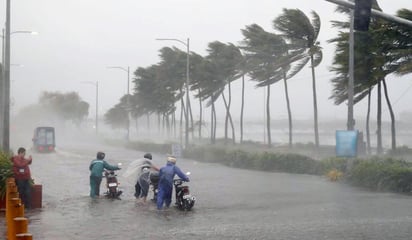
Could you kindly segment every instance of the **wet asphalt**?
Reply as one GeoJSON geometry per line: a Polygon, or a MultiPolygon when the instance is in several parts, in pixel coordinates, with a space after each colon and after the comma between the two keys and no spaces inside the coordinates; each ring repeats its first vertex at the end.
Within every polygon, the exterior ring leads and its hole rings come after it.
{"type": "MultiPolygon", "coordinates": [[[[33,155],[32,176],[37,184],[42,184],[43,208],[28,211],[25,215],[29,218],[29,232],[33,234],[33,239],[44,240],[111,239],[251,239],[375,239],[412,239],[412,196],[390,193],[372,192],[350,186],[344,183],[332,182],[321,176],[302,175],[253,171],[230,168],[217,164],[201,163],[191,159],[179,159],[177,164],[184,172],[191,171],[189,187],[197,199],[193,211],[185,212],[173,208],[158,212],[154,204],[141,205],[134,198],[134,177],[127,177],[122,176],[130,162],[141,157],[145,153],[114,146],[72,143],[60,146],[55,153],[43,154],[28,152],[33,155]],[[89,164],[99,150],[105,151],[107,160],[110,164],[122,163],[122,170],[117,172],[124,193],[121,200],[113,200],[102,198],[93,200],[89,198],[89,164]]],[[[165,165],[166,156],[154,153],[154,163],[159,166],[165,165]]],[[[0,218],[0,231],[5,232],[4,218],[0,218]]],[[[103,183],[100,192],[104,191],[103,183]]]]}

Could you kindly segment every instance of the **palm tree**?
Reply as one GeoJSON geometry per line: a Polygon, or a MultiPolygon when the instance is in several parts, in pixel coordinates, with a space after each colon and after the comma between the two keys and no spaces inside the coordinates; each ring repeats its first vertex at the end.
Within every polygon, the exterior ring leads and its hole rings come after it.
{"type": "Polygon", "coordinates": [[[240,121],[240,142],[242,145],[243,141],[243,133],[244,129],[243,125],[244,117],[244,113],[245,93],[245,76],[248,72],[248,66],[247,61],[243,53],[241,53],[240,60],[240,61],[237,66],[238,71],[241,76],[241,81],[242,85],[241,92],[241,102],[240,121]]]}
{"type": "MultiPolygon", "coordinates": [[[[390,32],[393,37],[397,41],[392,41],[393,46],[393,50],[392,54],[396,54],[398,57],[398,62],[399,68],[395,72],[396,74],[401,75],[412,73],[412,42],[411,38],[412,34],[412,29],[410,26],[406,26],[398,23],[390,22],[388,24],[388,28],[393,31],[390,32]]],[[[412,11],[408,9],[401,9],[397,11],[397,16],[405,19],[412,20],[412,11]]]]}
{"type": "Polygon", "coordinates": [[[195,96],[201,98],[202,101],[209,99],[210,100],[206,103],[206,107],[211,107],[210,134],[210,140],[211,144],[215,144],[216,140],[216,115],[215,102],[219,97],[224,86],[221,85],[225,84],[216,77],[216,65],[206,58],[204,60],[199,67],[201,74],[197,75],[198,82],[197,80],[195,87],[199,88],[199,94],[195,96]]]}
{"type": "Polygon", "coordinates": [[[266,123],[268,142],[268,146],[271,147],[270,106],[270,85],[279,81],[284,77],[282,69],[277,64],[277,58],[283,55],[285,43],[282,37],[272,33],[266,32],[263,28],[256,24],[252,24],[241,30],[244,38],[241,48],[244,50],[247,64],[249,69],[250,69],[249,74],[252,80],[258,81],[257,87],[267,87],[266,106],[266,123]]]}
{"type": "Polygon", "coordinates": [[[196,92],[194,95],[195,98],[198,98],[199,102],[199,123],[194,125],[198,125],[198,135],[200,141],[202,137],[203,113],[203,103],[202,105],[203,98],[203,94],[201,86],[204,82],[202,81],[207,81],[202,77],[203,75],[203,63],[205,60],[202,56],[192,52],[190,56],[190,61],[191,83],[190,90],[196,92]]]}
{"type": "MultiPolygon", "coordinates": [[[[370,102],[370,93],[374,86],[377,86],[377,109],[377,153],[383,153],[381,130],[381,90],[383,85],[386,102],[389,109],[391,120],[392,149],[396,148],[395,118],[388,94],[385,77],[389,74],[396,73],[402,74],[403,70],[409,65],[412,54],[411,48],[412,44],[410,37],[411,30],[399,24],[393,23],[389,23],[384,20],[372,17],[369,32],[365,33],[357,33],[355,36],[355,59],[356,64],[355,73],[355,104],[367,96],[370,102]]],[[[332,80],[334,87],[334,92],[332,96],[335,100],[335,104],[340,104],[347,99],[347,78],[348,66],[347,62],[348,56],[348,32],[340,32],[339,37],[329,40],[337,45],[337,52],[332,70],[339,75],[332,80]]],[[[350,28],[348,22],[339,22],[335,21],[334,26],[344,29],[350,28]]],[[[367,139],[369,139],[369,123],[367,120],[367,139]]],[[[375,9],[380,10],[379,6],[375,3],[373,6],[375,9]]],[[[348,9],[339,9],[347,13],[348,9]]],[[[409,10],[409,17],[412,18],[411,12],[409,10]]],[[[407,11],[400,11],[407,15],[407,11]]],[[[369,108],[367,118],[369,119],[369,108]]]]}
{"type": "Polygon", "coordinates": [[[140,113],[153,114],[158,114],[159,126],[160,131],[160,119],[163,118],[163,126],[166,125],[168,135],[170,131],[169,117],[173,115],[176,109],[175,103],[181,99],[183,95],[181,91],[179,91],[179,86],[171,74],[174,70],[172,66],[171,66],[163,62],[158,65],[153,65],[147,68],[138,68],[134,74],[135,76],[133,81],[135,85],[135,101],[137,105],[135,111],[140,113]]]}
{"type": "Polygon", "coordinates": [[[236,79],[237,75],[237,66],[240,61],[241,57],[240,51],[237,47],[232,44],[226,44],[216,41],[208,44],[208,54],[205,58],[212,64],[214,75],[214,77],[219,84],[217,85],[221,88],[214,90],[221,95],[224,102],[225,107],[226,111],[225,126],[225,143],[227,140],[227,134],[228,122],[229,120],[231,125],[232,131],[232,142],[235,143],[235,134],[233,121],[230,113],[231,99],[231,82],[236,79]],[[228,87],[228,91],[229,95],[227,100],[224,92],[226,84],[228,87]]]}
{"type": "Polygon", "coordinates": [[[104,114],[104,119],[105,123],[110,125],[113,129],[118,129],[127,128],[127,117],[128,113],[126,109],[127,103],[127,95],[123,95],[125,96],[121,97],[120,102],[110,109],[104,114]]]}
{"type": "Polygon", "coordinates": [[[317,40],[320,30],[320,18],[316,12],[312,11],[312,19],[309,19],[303,12],[298,9],[283,9],[283,14],[274,20],[273,23],[274,28],[280,32],[287,39],[288,39],[293,46],[298,48],[307,50],[307,58],[311,61],[312,79],[313,102],[314,114],[314,121],[315,143],[316,147],[319,147],[318,119],[317,98],[316,90],[315,67],[318,66],[322,58],[322,54],[320,46],[317,40]]]}

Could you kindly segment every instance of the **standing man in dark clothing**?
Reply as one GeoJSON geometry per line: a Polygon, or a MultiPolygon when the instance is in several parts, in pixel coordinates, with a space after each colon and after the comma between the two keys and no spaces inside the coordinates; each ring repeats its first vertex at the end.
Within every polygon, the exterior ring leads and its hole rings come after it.
{"type": "Polygon", "coordinates": [[[115,166],[108,164],[104,159],[106,154],[102,152],[98,152],[95,160],[94,160],[90,163],[89,170],[91,171],[90,178],[90,197],[95,198],[99,196],[100,190],[100,186],[102,179],[102,174],[104,169],[111,170],[120,170],[119,166],[115,166]]]}
{"type": "Polygon", "coordinates": [[[13,172],[15,180],[20,196],[25,207],[25,209],[31,209],[31,175],[29,166],[32,162],[32,157],[30,154],[29,158],[25,158],[26,149],[21,146],[18,150],[17,155],[12,157],[13,167],[13,172]]]}

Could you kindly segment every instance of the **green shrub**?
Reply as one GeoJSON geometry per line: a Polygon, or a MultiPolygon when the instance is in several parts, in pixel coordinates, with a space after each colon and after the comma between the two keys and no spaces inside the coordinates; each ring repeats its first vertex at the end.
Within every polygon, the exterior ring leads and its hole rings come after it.
{"type": "Polygon", "coordinates": [[[13,176],[12,167],[12,163],[10,160],[11,156],[8,154],[1,151],[0,152],[0,198],[4,198],[6,193],[6,189],[7,179],[8,178],[13,176]]]}
{"type": "Polygon", "coordinates": [[[250,152],[239,149],[210,146],[204,146],[202,147],[193,147],[184,151],[185,158],[186,157],[192,158],[200,161],[220,163],[229,166],[239,168],[256,170],[269,171],[310,174],[318,174],[320,167],[319,162],[312,159],[306,156],[288,153],[283,154],[264,151],[265,152],[250,152]]]}
{"type": "MultiPolygon", "coordinates": [[[[218,163],[233,167],[255,170],[304,174],[311,174],[322,175],[334,169],[343,173],[345,177],[351,184],[375,190],[402,192],[412,192],[412,164],[403,160],[398,160],[391,158],[380,158],[376,157],[369,159],[351,159],[334,157],[330,157],[319,161],[305,155],[288,152],[286,148],[276,153],[272,148],[265,151],[261,148],[253,150],[253,148],[246,148],[239,149],[232,145],[223,147],[220,145],[203,145],[201,146],[193,146],[183,151],[183,156],[189,158],[204,162],[209,162],[218,163]]],[[[163,144],[136,142],[130,142],[127,147],[143,151],[147,151],[163,153],[171,153],[171,144],[163,144]]],[[[402,154],[409,152],[408,148],[400,148],[397,153],[402,154]]],[[[312,145],[308,144],[299,147],[311,149],[312,145]]],[[[331,149],[325,149],[325,151],[331,151],[331,149]]]]}
{"type": "Polygon", "coordinates": [[[355,185],[364,187],[369,188],[373,190],[388,191],[403,192],[412,192],[412,169],[411,164],[401,160],[397,160],[390,158],[383,159],[375,158],[367,160],[361,160],[357,161],[352,170],[348,176],[348,180],[355,185]]]}

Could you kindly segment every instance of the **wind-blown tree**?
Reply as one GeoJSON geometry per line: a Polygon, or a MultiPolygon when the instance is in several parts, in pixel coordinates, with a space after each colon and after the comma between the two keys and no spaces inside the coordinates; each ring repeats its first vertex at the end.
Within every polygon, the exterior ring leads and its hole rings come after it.
{"type": "Polygon", "coordinates": [[[322,53],[321,48],[317,40],[320,30],[320,19],[317,13],[313,11],[311,13],[312,17],[310,20],[300,9],[283,9],[283,13],[273,21],[274,28],[282,34],[284,38],[290,41],[289,44],[293,45],[295,49],[298,46],[302,50],[307,50],[307,58],[310,60],[312,73],[312,87],[313,97],[314,119],[315,145],[319,147],[318,118],[317,98],[316,89],[315,67],[319,65],[322,59],[322,53]]]}
{"type": "Polygon", "coordinates": [[[194,95],[202,101],[209,100],[206,104],[206,107],[211,107],[210,116],[211,117],[210,124],[210,140],[211,144],[215,144],[216,138],[216,115],[215,102],[221,94],[223,88],[225,83],[219,80],[216,76],[216,65],[206,57],[197,65],[196,75],[192,84],[192,89],[198,89],[198,93],[194,95]]]}
{"type": "Polygon", "coordinates": [[[114,129],[126,129],[128,124],[127,125],[128,117],[128,113],[126,108],[127,104],[127,94],[120,99],[120,102],[110,109],[104,114],[104,119],[105,123],[109,125],[114,129]]]}
{"type": "Polygon", "coordinates": [[[71,121],[76,124],[79,125],[88,115],[89,104],[81,99],[77,92],[72,92],[65,93],[55,92],[43,92],[39,99],[39,104],[43,106],[44,108],[49,110],[49,113],[65,121],[71,121]]]}
{"type": "MultiPolygon", "coordinates": [[[[411,45],[410,30],[399,24],[389,22],[372,16],[371,20],[369,32],[355,34],[355,75],[354,98],[355,104],[368,95],[368,102],[367,121],[366,125],[367,135],[368,152],[370,153],[369,130],[370,95],[373,88],[377,85],[377,153],[383,153],[381,129],[381,116],[382,112],[381,108],[381,89],[383,88],[391,119],[392,150],[396,148],[395,118],[388,94],[385,77],[390,74],[402,71],[403,67],[407,66],[412,56],[411,49],[411,45]]],[[[348,32],[341,31],[338,36],[330,41],[336,44],[337,49],[332,70],[336,72],[337,76],[332,81],[334,88],[332,97],[336,104],[339,104],[347,100],[348,64],[348,42],[349,36],[348,32]]],[[[335,21],[334,26],[348,31],[349,23],[335,21]]],[[[375,2],[373,6],[375,10],[380,10],[379,6],[375,2]]],[[[348,9],[339,8],[340,11],[348,13],[348,9]]]]}
{"type": "Polygon", "coordinates": [[[232,131],[232,142],[235,143],[235,135],[234,126],[230,111],[231,103],[231,82],[239,77],[237,67],[242,60],[242,56],[239,49],[234,45],[230,43],[226,44],[216,41],[208,44],[208,55],[205,57],[210,61],[214,68],[214,76],[216,80],[221,82],[221,89],[218,89],[223,100],[225,107],[226,111],[225,124],[225,143],[228,138],[228,122],[229,120],[231,125],[232,131]],[[224,90],[227,85],[228,89],[228,97],[226,98],[224,90]]]}
{"type": "Polygon", "coordinates": [[[134,99],[136,112],[150,114],[154,113],[162,116],[168,127],[169,125],[169,115],[173,114],[176,109],[175,104],[182,96],[182,92],[177,90],[181,88],[169,73],[174,68],[162,61],[159,65],[153,65],[147,68],[138,68],[134,74],[135,76],[133,81],[135,85],[135,94],[134,99]]]}
{"type": "Polygon", "coordinates": [[[196,127],[197,124],[198,128],[198,136],[200,141],[202,138],[203,112],[203,105],[202,103],[205,98],[204,95],[203,88],[200,86],[204,83],[207,82],[207,79],[203,78],[204,74],[203,69],[203,63],[205,60],[202,56],[195,53],[191,53],[190,60],[191,83],[190,90],[195,92],[194,95],[195,98],[198,98],[199,102],[199,122],[194,125],[196,127]]]}
{"type": "Polygon", "coordinates": [[[174,47],[173,48],[165,47],[159,51],[160,53],[161,62],[159,64],[159,71],[158,75],[159,79],[163,82],[161,85],[166,90],[170,91],[170,93],[164,93],[171,96],[167,97],[171,100],[174,100],[173,105],[176,101],[180,101],[180,108],[181,112],[180,123],[182,129],[182,120],[183,116],[186,116],[186,107],[189,107],[188,117],[192,120],[187,119],[188,122],[189,120],[193,129],[193,118],[191,114],[190,102],[185,103],[184,98],[186,91],[185,85],[186,81],[186,65],[187,57],[186,53],[174,47]],[[187,106],[184,104],[190,104],[187,106]]]}
{"type": "Polygon", "coordinates": [[[256,24],[252,24],[241,30],[244,37],[242,45],[247,63],[250,70],[249,73],[251,79],[258,82],[257,87],[267,87],[266,112],[266,122],[268,142],[268,146],[271,147],[271,128],[270,124],[271,120],[270,115],[270,88],[271,84],[278,82],[284,77],[282,70],[283,69],[276,65],[278,57],[282,56],[284,50],[285,40],[280,36],[272,33],[266,32],[263,28],[256,24]]]}
{"type": "MultiPolygon", "coordinates": [[[[407,74],[412,73],[412,27],[393,22],[388,22],[387,26],[391,31],[389,32],[396,41],[392,41],[393,48],[392,54],[396,54],[398,59],[397,63],[400,67],[394,72],[400,76],[407,74]]],[[[412,21],[412,11],[408,9],[401,9],[397,11],[397,16],[408,20],[412,21]]]]}
{"type": "MultiPolygon", "coordinates": [[[[292,147],[293,140],[292,139],[293,134],[292,113],[289,98],[287,80],[291,78],[299,72],[306,64],[309,60],[308,56],[305,50],[300,47],[300,45],[296,45],[292,42],[288,42],[281,36],[277,35],[276,45],[271,45],[267,42],[263,42],[260,36],[259,36],[264,30],[257,26],[251,25],[250,29],[251,31],[244,30],[245,40],[244,40],[246,56],[243,63],[242,72],[249,71],[260,68],[259,64],[262,62],[268,62],[267,56],[261,54],[262,52],[266,54],[267,46],[273,47],[272,51],[272,55],[268,65],[270,66],[277,77],[283,79],[288,116],[289,132],[289,147],[292,147]]],[[[281,80],[279,78],[275,81],[281,80]]]]}
{"type": "Polygon", "coordinates": [[[240,61],[237,66],[238,71],[241,78],[241,99],[240,118],[240,141],[241,145],[243,143],[244,123],[244,115],[245,95],[245,77],[247,74],[249,70],[246,58],[241,51],[240,61]]]}
{"type": "Polygon", "coordinates": [[[133,80],[134,87],[133,88],[134,94],[132,98],[131,97],[132,103],[132,114],[137,116],[141,116],[146,115],[147,117],[147,123],[148,131],[150,131],[150,115],[156,111],[154,102],[156,101],[155,96],[156,95],[150,94],[156,90],[154,89],[156,85],[154,83],[156,79],[157,71],[155,64],[151,66],[146,68],[141,67],[137,68],[133,74],[134,75],[133,80]]]}

